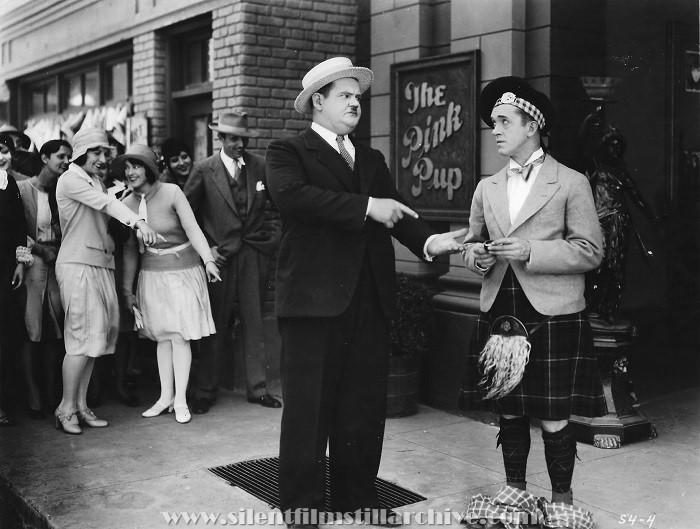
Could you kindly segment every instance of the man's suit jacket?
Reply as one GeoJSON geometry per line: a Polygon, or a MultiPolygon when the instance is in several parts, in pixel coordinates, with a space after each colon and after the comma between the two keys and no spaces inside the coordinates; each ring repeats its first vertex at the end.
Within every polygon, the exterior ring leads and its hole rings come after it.
{"type": "Polygon", "coordinates": [[[219,152],[200,162],[196,162],[183,190],[211,247],[218,246],[218,252],[227,258],[232,257],[240,248],[243,242],[270,256],[278,246],[279,232],[271,228],[265,220],[265,216],[267,193],[265,183],[265,158],[246,152],[242,155],[245,162],[243,169],[246,173],[248,200],[247,214],[244,224],[238,213],[229,182],[231,178],[222,161],[219,152]]]}
{"type": "Polygon", "coordinates": [[[529,241],[532,254],[527,262],[498,259],[485,274],[475,266],[473,243],[467,247],[466,264],[469,269],[484,276],[480,299],[482,311],[487,312],[494,302],[507,268],[511,266],[529,301],[538,312],[545,315],[558,315],[574,313],[585,309],[584,290],[584,273],[598,267],[602,259],[603,238],[589,183],[583,175],[561,164],[548,154],[533,186],[514,222],[510,222],[506,167],[494,175],[479,182],[473,198],[469,223],[470,230],[466,240],[471,243],[506,237],[515,237],[529,241]]]}
{"type": "Polygon", "coordinates": [[[402,200],[395,188],[383,156],[379,151],[356,143],[355,174],[341,156],[313,130],[308,129],[296,137],[278,140],[270,144],[267,151],[267,178],[272,198],[282,217],[282,237],[278,258],[276,297],[276,310],[278,317],[330,317],[339,315],[348,307],[358,282],[359,275],[367,255],[384,314],[393,318],[396,310],[395,266],[392,234],[418,256],[422,256],[424,242],[433,232],[425,222],[406,216],[391,230],[365,216],[369,196],[402,200]]]}

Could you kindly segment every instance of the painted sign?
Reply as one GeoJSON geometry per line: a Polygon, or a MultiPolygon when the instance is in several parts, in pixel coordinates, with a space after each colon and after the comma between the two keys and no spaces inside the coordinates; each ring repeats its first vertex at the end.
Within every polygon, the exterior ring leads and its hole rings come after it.
{"type": "Polygon", "coordinates": [[[392,65],[392,166],[399,192],[409,205],[427,219],[461,221],[468,219],[471,200],[477,181],[478,164],[477,131],[478,118],[476,104],[478,82],[477,51],[437,57],[392,65]]]}

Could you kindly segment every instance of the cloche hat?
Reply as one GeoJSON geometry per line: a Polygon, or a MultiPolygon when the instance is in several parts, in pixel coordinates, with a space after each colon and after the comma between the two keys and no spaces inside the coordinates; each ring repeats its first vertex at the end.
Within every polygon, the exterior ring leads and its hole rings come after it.
{"type": "Polygon", "coordinates": [[[79,130],[74,136],[71,143],[73,150],[71,161],[74,161],[91,149],[99,147],[110,148],[108,138],[106,133],[104,130],[94,127],[87,127],[79,130]]]}
{"type": "Polygon", "coordinates": [[[357,67],[353,66],[351,60],[345,57],[334,57],[320,63],[312,68],[304,77],[302,81],[303,89],[297,97],[294,104],[295,109],[302,114],[308,114],[312,113],[312,107],[310,103],[311,96],[324,86],[335,80],[348,77],[354,78],[358,81],[361,93],[363,93],[371,86],[373,79],[373,72],[369,69],[362,67],[357,67]]]}
{"type": "Polygon", "coordinates": [[[123,168],[127,160],[135,160],[140,162],[152,172],[153,176],[157,178],[160,172],[158,165],[159,157],[153,149],[145,145],[139,144],[132,144],[123,155],[120,155],[115,158],[112,163],[112,170],[119,174],[123,174],[123,168]]]}

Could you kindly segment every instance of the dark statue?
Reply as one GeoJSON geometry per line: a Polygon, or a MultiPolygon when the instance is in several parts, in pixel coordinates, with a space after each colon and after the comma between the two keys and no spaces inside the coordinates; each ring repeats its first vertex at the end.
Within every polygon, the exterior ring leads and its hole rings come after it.
{"type": "Polygon", "coordinates": [[[604,256],[601,266],[587,275],[586,296],[591,318],[603,320],[607,325],[624,325],[629,322],[620,321],[619,314],[622,293],[625,285],[625,273],[630,240],[634,236],[647,260],[654,254],[647,249],[633,224],[627,200],[631,201],[655,225],[658,219],[640,193],[623,160],[627,145],[624,137],[617,128],[609,126],[604,132],[600,133],[600,122],[594,119],[588,122],[593,125],[589,131],[593,135],[588,137],[588,149],[585,172],[591,184],[597,212],[604,236],[604,256]],[[590,141],[595,135],[597,142],[590,141]]]}

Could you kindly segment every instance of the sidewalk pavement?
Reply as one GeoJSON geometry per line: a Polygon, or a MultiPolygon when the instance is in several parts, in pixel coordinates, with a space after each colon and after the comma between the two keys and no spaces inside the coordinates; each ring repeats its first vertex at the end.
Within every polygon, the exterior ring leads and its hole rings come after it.
{"type": "MultiPolygon", "coordinates": [[[[143,420],[139,410],[108,402],[99,408],[97,416],[109,419],[109,428],[85,430],[81,436],[71,436],[54,430],[51,420],[33,421],[23,416],[17,427],[0,429],[0,503],[5,511],[18,510],[26,527],[77,528],[156,528],[171,525],[225,525],[226,514],[248,508],[268,514],[273,512],[265,503],[211,474],[207,468],[277,455],[281,411],[248,404],[243,395],[226,391],[207,415],[194,415],[190,424],[179,425],[172,414],[143,420]],[[219,520],[168,523],[163,513],[221,513],[219,520]]],[[[658,438],[607,451],[579,443],[573,488],[576,504],[592,511],[598,528],[651,527],[658,529],[690,529],[700,524],[700,387],[664,395],[639,407],[658,430],[658,438]]],[[[463,512],[471,495],[481,492],[495,494],[504,483],[501,453],[496,447],[497,429],[490,414],[460,416],[422,406],[416,416],[388,420],[379,476],[429,498],[422,502],[397,509],[401,512],[425,513],[406,527],[425,526],[430,509],[442,513],[463,512]]],[[[537,427],[532,433],[532,447],[528,468],[529,491],[549,499],[549,480],[544,460],[541,436],[537,427]]],[[[17,523],[6,516],[0,529],[14,529],[17,523]]],[[[461,527],[453,517],[444,525],[461,527]]]]}

